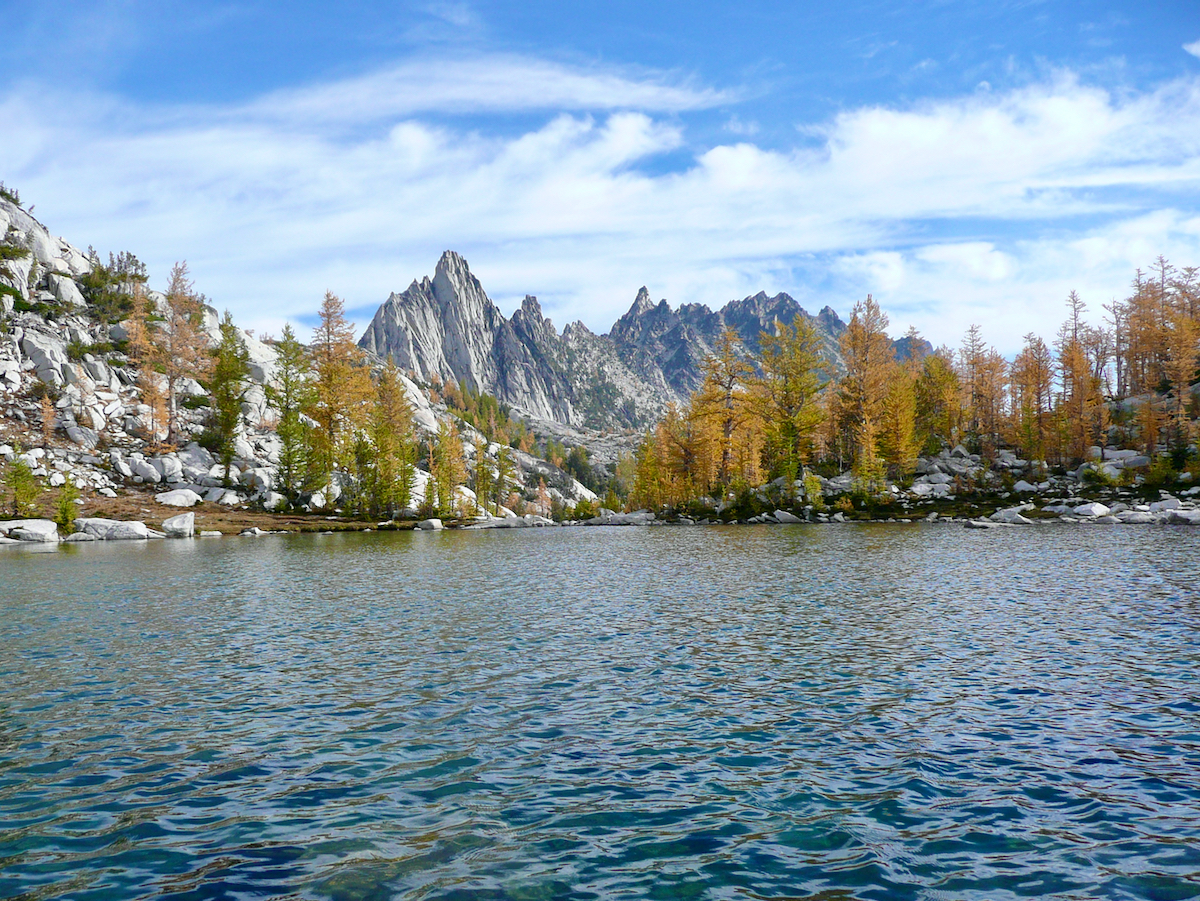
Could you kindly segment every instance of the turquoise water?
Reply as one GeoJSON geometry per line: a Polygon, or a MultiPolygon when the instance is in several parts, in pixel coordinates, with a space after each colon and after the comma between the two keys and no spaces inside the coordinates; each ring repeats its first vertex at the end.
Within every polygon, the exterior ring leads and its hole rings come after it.
{"type": "Polygon", "coordinates": [[[46,553],[4,550],[0,565],[0,898],[362,899],[649,898],[1002,899],[1024,897],[1177,899],[1200,897],[1200,529],[1060,526],[974,532],[955,527],[852,525],[307,536],[83,546],[46,553]]]}

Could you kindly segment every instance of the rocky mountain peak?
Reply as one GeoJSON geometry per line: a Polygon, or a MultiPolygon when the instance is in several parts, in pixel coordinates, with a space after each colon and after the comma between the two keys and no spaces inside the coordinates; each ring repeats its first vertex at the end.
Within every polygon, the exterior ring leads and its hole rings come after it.
{"type": "Polygon", "coordinates": [[[712,353],[724,329],[733,328],[751,355],[759,353],[759,336],[801,316],[813,323],[821,337],[822,354],[832,375],[841,365],[837,338],[846,326],[829,306],[812,317],[789,294],[759,292],[715,310],[696,302],[673,309],[666,300],[654,303],[646,286],[639,289],[631,306],[606,335],[596,336],[580,323],[571,323],[560,336],[534,296],[526,296],[509,321],[492,303],[462,257],[448,250],[439,259],[433,279],[414,282],[403,294],[392,294],[379,310],[359,344],[428,380],[433,376],[461,382],[491,394],[525,415],[570,426],[641,427],[655,420],[669,402],[682,403],[701,385],[703,361],[712,353]]]}

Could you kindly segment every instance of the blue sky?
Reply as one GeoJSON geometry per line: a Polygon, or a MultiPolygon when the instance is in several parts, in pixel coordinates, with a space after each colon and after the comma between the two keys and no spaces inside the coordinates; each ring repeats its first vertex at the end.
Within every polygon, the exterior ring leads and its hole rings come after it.
{"type": "Polygon", "coordinates": [[[137,252],[161,283],[175,259],[188,259],[198,288],[249,326],[276,333],[284,320],[306,323],[328,287],[346,298],[361,326],[386,295],[429,273],[442,249],[458,249],[506,314],[532,292],[560,328],[573,319],[605,332],[645,283],[655,298],[716,305],[758,290],[789,292],[813,312],[827,303],[844,315],[868,291],[880,300],[898,333],[913,324],[936,343],[957,344],[971,322],[1010,355],[1028,330],[1052,337],[1068,291],[1077,288],[1097,314],[1160,252],[1179,265],[1200,264],[1200,15],[1194,3],[1040,2],[618,3],[57,3],[0,2],[6,37],[0,50],[0,180],[17,187],[50,229],[78,245],[137,252]]]}

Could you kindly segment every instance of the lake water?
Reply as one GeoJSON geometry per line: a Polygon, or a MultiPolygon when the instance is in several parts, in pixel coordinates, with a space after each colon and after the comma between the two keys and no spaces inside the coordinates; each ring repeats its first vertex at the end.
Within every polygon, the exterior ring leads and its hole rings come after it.
{"type": "Polygon", "coordinates": [[[1179,899],[1200,897],[1200,528],[1055,526],[973,532],[956,526],[851,525],[366,534],[163,542],[0,552],[0,898],[158,898],[446,899],[629,898],[1009,899],[1018,897],[1179,899]]]}

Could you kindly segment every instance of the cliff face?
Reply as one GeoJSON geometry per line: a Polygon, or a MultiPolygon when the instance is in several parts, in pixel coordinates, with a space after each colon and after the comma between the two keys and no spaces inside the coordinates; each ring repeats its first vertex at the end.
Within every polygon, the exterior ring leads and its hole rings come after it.
{"type": "MultiPolygon", "coordinates": [[[[658,418],[668,403],[682,403],[701,385],[703,363],[727,327],[734,328],[751,357],[759,352],[759,334],[801,317],[813,323],[820,337],[827,376],[837,374],[842,364],[837,340],[846,326],[829,306],[812,316],[786,293],[770,297],[761,292],[714,311],[700,304],[687,304],[673,310],[664,299],[655,305],[645,287],[607,335],[595,335],[580,323],[571,323],[561,334],[543,315],[536,298],[528,296],[509,321],[488,297],[462,257],[448,250],[439,260],[433,278],[413,282],[406,291],[388,296],[359,342],[363,348],[382,357],[391,356],[399,368],[413,371],[420,380],[453,380],[493,395],[522,414],[567,425],[598,428],[646,425],[658,418]]],[[[908,348],[897,345],[898,354],[906,357],[908,348]]]]}
{"type": "Polygon", "coordinates": [[[549,357],[558,346],[558,334],[543,317],[535,299],[529,298],[510,322],[489,299],[461,256],[447,251],[439,260],[433,277],[415,281],[401,294],[392,294],[379,309],[360,341],[361,347],[382,357],[391,356],[400,369],[413,371],[422,380],[440,379],[466,383],[470,388],[490,393],[538,418],[568,422],[572,420],[571,389],[549,357]]]}

